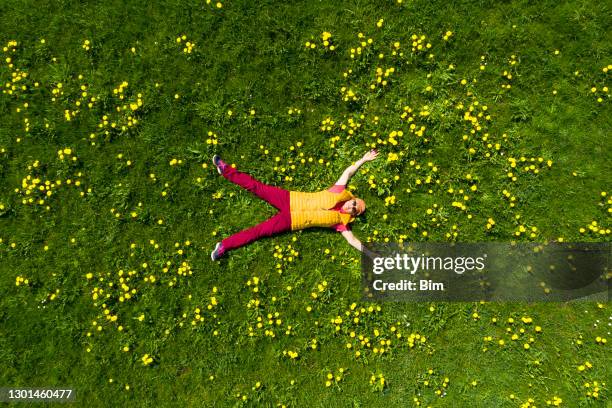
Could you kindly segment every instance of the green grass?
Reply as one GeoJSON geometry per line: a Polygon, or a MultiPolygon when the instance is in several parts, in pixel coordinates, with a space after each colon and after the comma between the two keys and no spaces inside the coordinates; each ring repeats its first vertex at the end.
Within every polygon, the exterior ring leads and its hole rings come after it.
{"type": "Polygon", "coordinates": [[[218,264],[208,258],[216,241],[275,214],[271,207],[221,178],[209,164],[214,152],[263,181],[293,190],[316,191],[330,185],[375,142],[382,155],[352,178],[353,191],[368,202],[368,211],[352,228],[362,241],[549,241],[609,241],[610,207],[611,164],[607,140],[612,130],[609,83],[612,35],[606,2],[507,2],[351,1],[338,6],[333,2],[253,2],[227,0],[220,10],[204,1],[163,2],[107,1],[88,6],[75,1],[37,2],[24,0],[0,3],[0,44],[19,43],[2,54],[0,65],[0,318],[0,386],[75,387],[80,406],[413,406],[417,397],[421,406],[514,407],[533,399],[539,408],[559,396],[563,406],[609,406],[609,345],[597,344],[596,337],[610,338],[608,303],[525,304],[507,303],[367,303],[360,300],[359,254],[332,231],[308,230],[263,240],[233,252],[218,264]],[[28,176],[63,183],[40,205],[37,190],[26,196],[21,181],[28,176]],[[462,116],[473,102],[488,106],[477,131],[462,116]],[[119,270],[135,272],[127,284],[138,293],[121,303],[119,270]],[[433,48],[424,53],[412,53],[410,35],[426,35],[433,48]],[[395,67],[387,86],[369,90],[379,68],[395,67]],[[427,129],[418,137],[400,116],[405,106],[413,108],[414,123],[427,129]],[[382,355],[373,352],[375,332],[393,342],[382,355]],[[359,47],[359,32],[374,42],[351,60],[349,49],[359,47]],[[537,173],[523,171],[520,157],[536,158],[537,173]],[[331,31],[335,51],[323,50],[320,34],[331,31]],[[137,100],[140,92],[143,106],[118,113],[116,107],[137,100]],[[381,390],[370,385],[370,376],[383,374],[387,385],[381,390]],[[327,373],[345,369],[340,381],[326,387],[327,373]],[[355,90],[359,100],[343,102],[341,87],[355,90]],[[406,340],[412,332],[427,339],[411,348],[406,340]],[[370,339],[370,348],[350,337],[351,330],[370,339]],[[27,72],[10,94],[12,73],[27,72]],[[404,131],[394,147],[387,138],[393,129],[404,131]],[[356,325],[350,306],[367,309],[356,325]],[[351,118],[361,124],[351,133],[341,127],[351,118]],[[112,91],[126,80],[123,102],[112,91]],[[191,327],[196,306],[205,320],[191,327]],[[196,42],[192,53],[183,53],[184,41],[196,42]],[[335,121],[330,131],[320,130],[325,118],[335,121]],[[184,260],[193,274],[176,273],[184,260]],[[98,300],[91,298],[94,287],[106,290],[98,300]],[[68,148],[73,152],[61,161],[57,151],[68,148]],[[138,122],[122,131],[129,114],[138,122]],[[259,277],[258,293],[246,282],[259,277]],[[298,351],[297,360],[284,356],[282,351],[298,351]],[[396,196],[396,205],[384,206],[389,195],[396,196]],[[596,220],[603,234],[587,229],[596,220]],[[403,56],[391,55],[397,40],[403,56]],[[150,366],[141,362],[144,354],[154,357],[150,366]],[[268,325],[268,312],[282,321],[268,325]],[[401,153],[397,161],[387,161],[389,153],[401,153]],[[251,299],[260,299],[259,307],[246,307],[251,299]],[[587,396],[598,381],[598,397],[587,396]],[[517,158],[518,168],[510,168],[509,157],[517,158]],[[343,316],[339,331],[331,320],[343,316]],[[213,131],[219,144],[206,143],[213,131]],[[67,122],[64,110],[78,112],[67,122]],[[289,262],[290,245],[299,253],[289,262]],[[59,82],[63,93],[52,101],[59,82]],[[492,229],[485,228],[489,217],[496,221],[492,229]],[[106,320],[104,308],[118,319],[106,320]],[[454,32],[447,42],[442,37],[447,30],[454,32]],[[516,199],[512,208],[504,190],[516,199]],[[207,309],[213,295],[219,304],[207,309]],[[272,325],[275,338],[264,335],[272,325]],[[463,201],[466,211],[451,205],[463,201]],[[109,124],[98,128],[105,114],[109,124]],[[272,256],[282,248],[284,259],[272,256]],[[17,276],[29,280],[16,286],[17,276]],[[522,346],[533,337],[529,351],[522,346]],[[306,50],[307,40],[318,45],[306,50]],[[522,224],[528,231],[516,236],[522,224]]]}

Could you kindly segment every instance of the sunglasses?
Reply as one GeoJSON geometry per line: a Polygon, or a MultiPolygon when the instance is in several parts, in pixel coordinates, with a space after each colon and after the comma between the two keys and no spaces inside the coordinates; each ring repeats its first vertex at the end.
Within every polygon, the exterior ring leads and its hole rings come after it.
{"type": "Polygon", "coordinates": [[[353,200],[350,202],[351,206],[351,214],[354,215],[357,213],[357,207],[356,200],[353,200]]]}

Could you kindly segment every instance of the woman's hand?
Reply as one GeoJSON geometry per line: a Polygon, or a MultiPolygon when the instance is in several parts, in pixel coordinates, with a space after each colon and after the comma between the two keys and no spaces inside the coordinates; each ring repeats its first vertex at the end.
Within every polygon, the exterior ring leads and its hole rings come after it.
{"type": "Polygon", "coordinates": [[[352,176],[355,174],[362,164],[374,160],[378,156],[378,152],[374,149],[373,149],[368,152],[360,159],[355,163],[345,169],[341,176],[335,184],[340,185],[346,185],[352,176]]]}
{"type": "Polygon", "coordinates": [[[378,155],[378,151],[374,149],[372,149],[363,156],[362,160],[365,162],[369,161],[373,161],[378,155]]]}

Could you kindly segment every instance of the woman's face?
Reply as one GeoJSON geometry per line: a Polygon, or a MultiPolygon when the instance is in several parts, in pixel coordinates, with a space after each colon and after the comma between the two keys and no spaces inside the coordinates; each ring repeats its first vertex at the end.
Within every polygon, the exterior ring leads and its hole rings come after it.
{"type": "Polygon", "coordinates": [[[356,216],[358,211],[357,208],[357,203],[355,199],[350,199],[352,200],[348,200],[343,204],[342,209],[343,211],[352,215],[352,216],[356,216]]]}

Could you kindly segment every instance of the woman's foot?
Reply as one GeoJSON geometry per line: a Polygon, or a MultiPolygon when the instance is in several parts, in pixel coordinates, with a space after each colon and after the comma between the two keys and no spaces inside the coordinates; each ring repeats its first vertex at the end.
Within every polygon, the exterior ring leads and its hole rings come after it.
{"type": "Polygon", "coordinates": [[[219,174],[223,174],[227,165],[218,155],[214,155],[212,159],[213,163],[216,167],[219,174]]]}
{"type": "Polygon", "coordinates": [[[223,248],[221,242],[218,242],[215,247],[211,254],[211,258],[214,262],[215,261],[222,257],[222,252],[223,248]]]}

